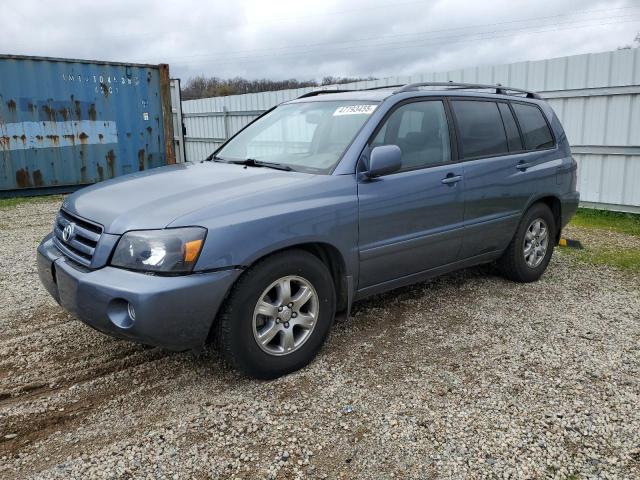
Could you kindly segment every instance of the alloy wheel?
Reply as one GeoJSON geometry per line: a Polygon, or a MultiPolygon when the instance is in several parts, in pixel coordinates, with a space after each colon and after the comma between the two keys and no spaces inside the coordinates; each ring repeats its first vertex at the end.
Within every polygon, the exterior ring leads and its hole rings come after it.
{"type": "Polygon", "coordinates": [[[312,284],[307,280],[299,276],[285,276],[275,281],[265,289],[259,298],[254,310],[252,326],[254,337],[259,347],[268,354],[279,356],[289,354],[299,349],[308,339],[311,335],[318,319],[319,307],[318,295],[312,284]]]}
{"type": "Polygon", "coordinates": [[[547,252],[549,239],[549,228],[545,221],[541,218],[536,218],[529,226],[525,234],[523,245],[523,253],[526,264],[531,268],[536,268],[541,264],[547,252]]]}

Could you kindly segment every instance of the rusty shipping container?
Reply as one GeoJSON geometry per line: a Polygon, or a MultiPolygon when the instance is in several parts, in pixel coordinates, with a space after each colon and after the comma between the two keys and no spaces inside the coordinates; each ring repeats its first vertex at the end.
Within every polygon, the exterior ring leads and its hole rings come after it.
{"type": "Polygon", "coordinates": [[[0,196],[24,195],[74,190],[81,186],[129,173],[156,167],[175,162],[169,86],[168,65],[147,65],[34,57],[0,55],[0,196]]]}

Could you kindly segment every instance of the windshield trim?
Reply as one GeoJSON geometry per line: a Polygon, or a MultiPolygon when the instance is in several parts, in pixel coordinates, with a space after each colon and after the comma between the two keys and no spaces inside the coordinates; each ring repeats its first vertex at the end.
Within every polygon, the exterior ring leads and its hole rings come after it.
{"type": "MultiPolygon", "coordinates": [[[[291,168],[291,171],[313,174],[326,175],[332,175],[344,159],[345,154],[349,150],[360,134],[378,110],[383,101],[381,100],[365,100],[377,106],[374,110],[363,123],[345,147],[334,164],[330,169],[322,169],[304,166],[304,165],[281,163],[291,168]]],[[[237,136],[254,123],[273,111],[280,107],[293,104],[314,103],[321,101],[314,98],[307,101],[298,101],[299,99],[293,99],[274,106],[265,111],[239,130],[225,141],[215,150],[211,154],[205,158],[206,161],[213,160],[224,147],[237,136]]],[[[360,99],[342,99],[339,101],[364,101],[360,99]]]]}

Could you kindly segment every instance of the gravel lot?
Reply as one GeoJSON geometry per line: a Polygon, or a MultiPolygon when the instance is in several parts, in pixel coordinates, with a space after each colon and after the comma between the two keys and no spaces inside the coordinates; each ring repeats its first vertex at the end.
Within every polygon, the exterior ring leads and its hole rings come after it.
{"type": "MultiPolygon", "coordinates": [[[[262,382],[242,378],[223,366],[214,350],[197,355],[144,347],[99,334],[67,315],[40,287],[35,268],[35,247],[50,229],[58,203],[43,201],[0,210],[0,478],[81,478],[453,478],[476,477],[501,478],[640,478],[640,276],[580,263],[565,252],[556,252],[546,276],[538,283],[524,286],[507,282],[487,268],[473,269],[376,297],[357,304],[351,318],[337,323],[326,347],[309,368],[276,381],[262,382]]],[[[590,242],[609,241],[638,245],[640,239],[619,234],[601,235],[573,227],[570,237],[590,242]]]]}

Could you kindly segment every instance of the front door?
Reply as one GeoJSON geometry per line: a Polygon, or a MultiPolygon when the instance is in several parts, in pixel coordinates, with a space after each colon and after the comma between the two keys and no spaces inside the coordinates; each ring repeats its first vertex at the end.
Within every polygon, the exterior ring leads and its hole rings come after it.
{"type": "Polygon", "coordinates": [[[443,101],[436,99],[416,101],[401,104],[382,122],[369,147],[393,144],[398,145],[402,152],[402,166],[401,171],[371,180],[362,179],[358,185],[360,274],[358,286],[360,290],[448,264],[457,260],[462,241],[464,201],[463,197],[462,166],[452,160],[449,122],[443,101]]]}

